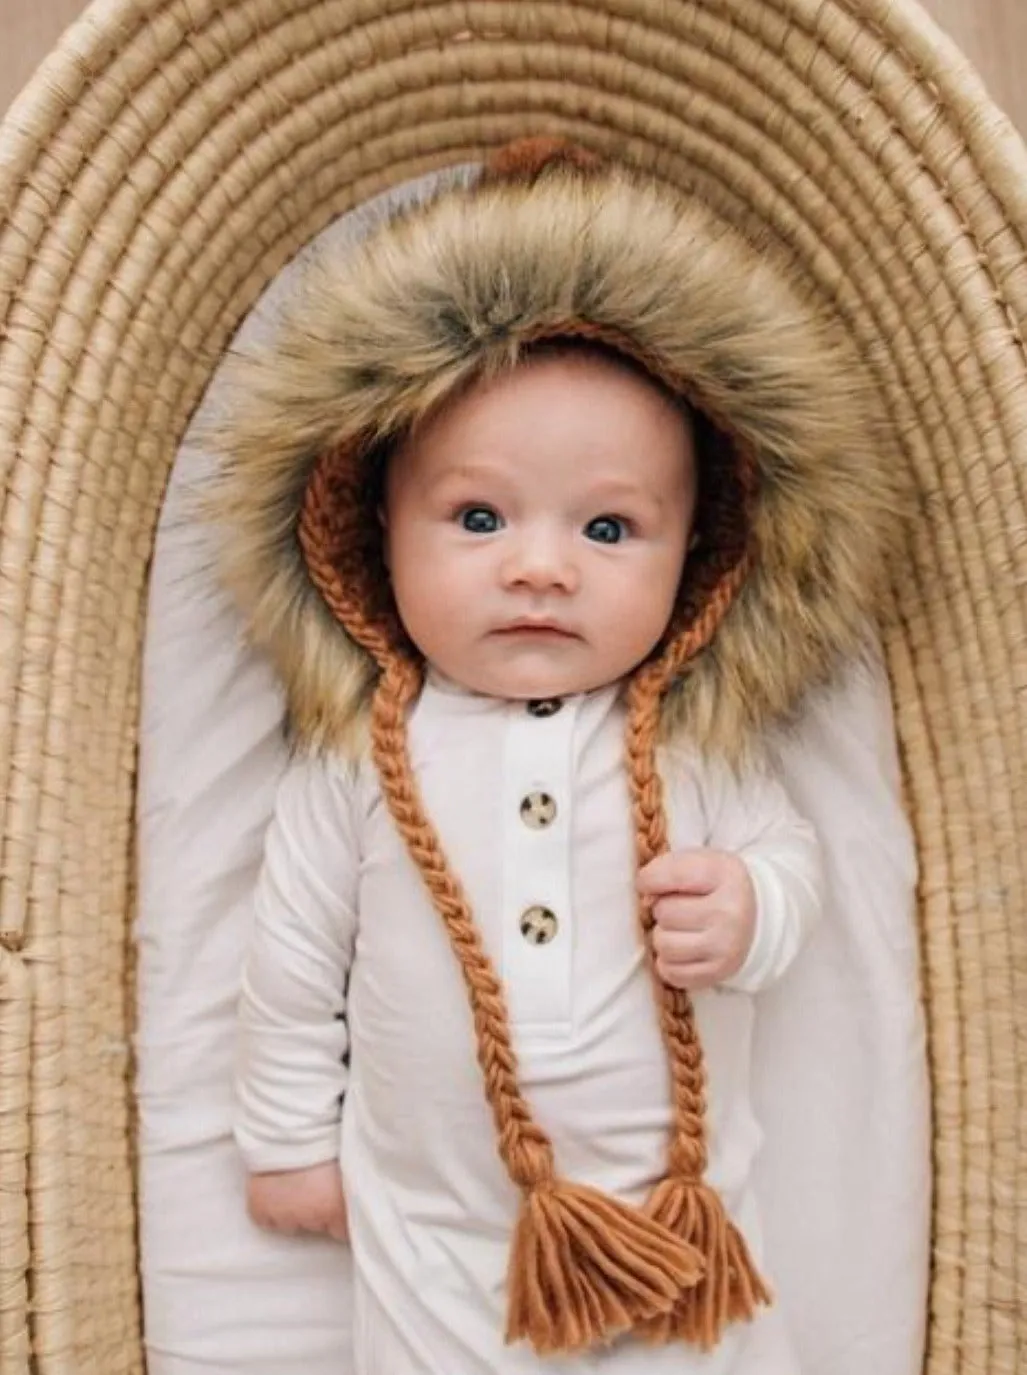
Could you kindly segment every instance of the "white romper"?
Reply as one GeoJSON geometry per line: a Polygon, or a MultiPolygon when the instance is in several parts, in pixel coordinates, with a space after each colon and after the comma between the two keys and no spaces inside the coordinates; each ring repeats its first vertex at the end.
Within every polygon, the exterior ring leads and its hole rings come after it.
{"type": "MultiPolygon", "coordinates": [[[[504,1345],[505,1271],[519,1199],[499,1157],[460,969],[418,873],[388,815],[371,764],[298,760],[283,778],[267,840],[241,1006],[236,1135],[246,1163],[253,1171],[301,1168],[341,1154],[355,1271],[355,1375],[587,1375],[800,1375],[778,1309],[731,1329],[713,1353],[701,1354],[681,1344],[654,1349],[627,1338],[597,1353],[542,1359],[524,1344],[504,1345]]],[[[555,1149],[558,1173],[639,1204],[664,1171],[671,1110],[667,1061],[636,921],[634,837],[623,757],[624,712],[616,686],[540,706],[477,696],[432,675],[410,719],[410,749],[422,796],[505,985],[522,1090],[555,1149]]],[[[673,850],[709,845],[743,855],[759,896],[756,938],[745,965],[727,986],[694,996],[709,1081],[709,1178],[759,1255],[759,1216],[750,1181],[762,1134],[749,1105],[753,996],[787,969],[819,911],[822,878],[816,837],[772,779],[760,773],[742,778],[678,748],[661,759],[673,850]]]]}

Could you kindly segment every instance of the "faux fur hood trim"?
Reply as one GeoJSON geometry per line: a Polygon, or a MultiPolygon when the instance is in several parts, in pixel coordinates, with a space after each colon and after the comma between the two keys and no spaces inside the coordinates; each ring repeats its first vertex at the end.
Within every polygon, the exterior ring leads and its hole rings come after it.
{"type": "Polygon", "coordinates": [[[791,715],[805,690],[828,679],[840,659],[860,651],[876,608],[899,505],[897,458],[881,445],[868,421],[862,372],[835,331],[812,311],[776,265],[701,206],[617,168],[589,176],[564,166],[528,182],[495,180],[443,189],[426,202],[395,215],[360,241],[313,263],[270,343],[230,363],[230,419],[213,438],[223,463],[212,497],[226,579],[239,602],[252,640],[269,653],[284,683],[293,727],[303,744],[353,751],[359,744],[376,667],[334,619],[311,582],[297,542],[297,516],[315,458],[329,448],[359,441],[367,449],[401,433],[469,379],[513,364],[524,342],[578,320],[627,339],[685,385],[691,401],[755,452],[761,481],[754,516],[757,562],[713,640],[670,691],[662,708],[664,738],[685,737],[734,759],[743,755],[755,734],[791,715]]]}

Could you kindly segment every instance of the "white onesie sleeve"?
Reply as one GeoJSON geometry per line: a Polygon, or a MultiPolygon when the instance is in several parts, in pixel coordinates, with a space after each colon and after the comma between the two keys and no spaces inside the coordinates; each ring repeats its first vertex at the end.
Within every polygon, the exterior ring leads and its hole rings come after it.
{"type": "Polygon", "coordinates": [[[358,863],[352,780],[337,762],[305,758],[292,763],[279,785],[254,901],[254,924],[242,981],[235,1081],[235,1136],[247,1167],[254,1172],[300,1169],[338,1156],[341,1101],[347,1082],[348,1031],[345,1016],[345,990],[355,942],[358,863]]]}
{"type": "Polygon", "coordinates": [[[754,938],[743,965],[723,986],[742,992],[756,993],[778,980],[790,966],[820,915],[823,898],[823,876],[819,842],[813,826],[796,812],[780,782],[758,767],[736,776],[725,765],[706,763],[700,773],[702,802],[706,814],[710,847],[738,854],[746,864],[756,892],[757,912],[754,938]]]}

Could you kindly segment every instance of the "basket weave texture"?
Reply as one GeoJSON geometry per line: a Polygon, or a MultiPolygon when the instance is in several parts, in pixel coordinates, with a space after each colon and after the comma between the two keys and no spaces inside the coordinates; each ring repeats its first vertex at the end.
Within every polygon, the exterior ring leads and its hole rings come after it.
{"type": "Polygon", "coordinates": [[[121,1375],[141,1371],[129,1047],[132,1007],[133,816],[143,602],[155,523],[176,446],[235,326],[278,269],[331,219],[388,186],[530,132],[560,132],[701,196],[792,262],[797,280],[840,318],[868,361],[897,456],[914,477],[918,505],[885,634],[908,801],[921,860],[920,913],[934,1102],[934,1258],[927,1375],[1012,1375],[1027,1368],[1027,405],[1027,153],[962,57],[910,0],[100,0],[65,37],[0,128],[0,1284],[0,1373],[19,1375],[121,1375]]]}

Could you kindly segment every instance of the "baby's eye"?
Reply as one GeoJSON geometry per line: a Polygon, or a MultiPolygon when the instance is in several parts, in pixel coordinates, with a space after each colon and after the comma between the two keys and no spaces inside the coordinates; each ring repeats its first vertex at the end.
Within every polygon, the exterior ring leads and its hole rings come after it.
{"type": "Polygon", "coordinates": [[[502,519],[496,511],[486,506],[468,506],[458,512],[458,521],[463,529],[473,534],[490,534],[502,527],[502,519]]]}
{"type": "Polygon", "coordinates": [[[618,517],[603,515],[592,520],[585,526],[584,531],[587,538],[596,542],[607,544],[615,544],[621,541],[628,533],[626,523],[618,517]]]}

